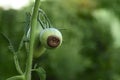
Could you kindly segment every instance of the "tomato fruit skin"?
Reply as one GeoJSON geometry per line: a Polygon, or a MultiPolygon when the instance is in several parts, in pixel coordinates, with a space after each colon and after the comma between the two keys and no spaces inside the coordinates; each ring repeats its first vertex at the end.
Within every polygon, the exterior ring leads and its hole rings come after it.
{"type": "Polygon", "coordinates": [[[49,49],[58,48],[62,43],[62,34],[61,33],[58,29],[54,28],[47,28],[43,30],[40,32],[40,40],[41,44],[45,46],[45,47],[49,49]]]}

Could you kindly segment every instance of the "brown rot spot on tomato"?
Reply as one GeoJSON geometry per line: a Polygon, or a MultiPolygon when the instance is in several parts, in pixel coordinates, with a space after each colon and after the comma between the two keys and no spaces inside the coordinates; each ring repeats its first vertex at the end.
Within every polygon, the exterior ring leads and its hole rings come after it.
{"type": "Polygon", "coordinates": [[[53,36],[49,36],[47,40],[48,47],[49,45],[51,48],[55,48],[59,46],[60,42],[60,40],[57,36],[51,35],[53,36]]]}

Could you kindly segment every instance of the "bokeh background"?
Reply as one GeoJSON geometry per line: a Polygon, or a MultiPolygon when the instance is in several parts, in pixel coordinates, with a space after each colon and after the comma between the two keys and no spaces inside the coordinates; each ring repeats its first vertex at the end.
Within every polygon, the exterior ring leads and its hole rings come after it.
{"type": "MultiPolygon", "coordinates": [[[[120,80],[120,47],[119,43],[120,39],[120,20],[119,22],[120,16],[120,0],[49,0],[45,1],[42,1],[40,8],[42,8],[46,13],[50,20],[52,25],[57,28],[60,29],[63,35],[63,43],[61,47],[54,50],[48,50],[38,59],[34,61],[40,64],[39,65],[45,69],[47,77],[47,80],[120,80]],[[100,9],[103,10],[103,13],[107,14],[102,20],[96,17],[101,17],[98,15],[100,9]],[[92,15],[95,11],[97,16],[92,15]],[[108,22],[103,23],[106,18],[108,22]],[[110,26],[112,22],[114,25],[110,26]]],[[[25,30],[26,26],[24,22],[26,22],[26,12],[31,12],[32,6],[33,6],[33,2],[32,0],[28,2],[30,3],[29,4],[25,4],[25,6],[21,8],[14,7],[10,6],[4,7],[0,3],[0,32],[6,34],[14,45],[14,46],[17,51],[18,46],[23,35],[25,30]]],[[[16,71],[14,64],[13,58],[13,54],[10,52],[9,48],[9,44],[5,38],[1,35],[0,36],[0,80],[4,80],[7,78],[18,74],[16,71]]],[[[23,47],[23,51],[19,54],[19,59],[22,69],[24,70],[25,61],[25,57],[24,56],[26,53],[23,47]]],[[[16,4],[20,3],[20,2],[16,0],[16,4]]],[[[0,0],[5,2],[6,4],[7,2],[8,1],[0,0]]],[[[8,0],[9,2],[11,1],[12,3],[12,0],[8,0]]],[[[33,80],[35,80],[36,79],[34,77],[33,80]]],[[[20,1],[24,2],[24,0],[20,1]]]]}

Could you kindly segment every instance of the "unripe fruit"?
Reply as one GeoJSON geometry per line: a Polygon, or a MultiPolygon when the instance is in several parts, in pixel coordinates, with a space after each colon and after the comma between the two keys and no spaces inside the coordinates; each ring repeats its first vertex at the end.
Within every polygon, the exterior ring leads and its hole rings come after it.
{"type": "MultiPolygon", "coordinates": [[[[47,49],[42,45],[41,44],[41,43],[39,39],[40,32],[43,30],[41,26],[39,24],[36,28],[35,37],[34,46],[34,50],[33,57],[36,58],[40,57],[45,51],[47,49]]],[[[28,40],[30,40],[30,28],[27,33],[27,36],[26,36],[28,40]]],[[[27,41],[25,45],[27,50],[29,50],[29,42],[28,43],[27,41]]]]}
{"type": "MultiPolygon", "coordinates": [[[[51,49],[52,49],[56,48],[60,46],[62,42],[62,36],[61,32],[57,29],[53,28],[48,28],[42,29],[39,25],[36,30],[36,31],[35,35],[36,33],[35,37],[34,50],[33,57],[36,58],[37,58],[45,52],[46,48],[51,49]]],[[[27,34],[27,38],[30,39],[30,29],[29,29],[27,34]]],[[[29,43],[26,43],[26,48],[29,49],[29,43]]]]}
{"type": "Polygon", "coordinates": [[[40,32],[40,40],[41,44],[47,48],[56,48],[60,46],[62,42],[62,35],[60,31],[54,28],[47,28],[43,30],[40,32]]]}

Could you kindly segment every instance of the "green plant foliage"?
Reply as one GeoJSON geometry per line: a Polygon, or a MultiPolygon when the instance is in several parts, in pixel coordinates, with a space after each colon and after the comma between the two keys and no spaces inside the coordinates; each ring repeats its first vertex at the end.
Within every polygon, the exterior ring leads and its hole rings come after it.
{"type": "MultiPolygon", "coordinates": [[[[105,25],[110,23],[111,22],[100,23],[105,20],[104,19],[100,22],[92,15],[93,11],[101,9],[110,10],[119,21],[120,17],[120,0],[68,0],[57,0],[55,1],[48,1],[44,2],[41,4],[41,8],[45,11],[52,24],[52,26],[58,29],[62,32],[63,36],[63,41],[62,45],[58,48],[53,50],[46,50],[44,54],[39,58],[33,60],[33,64],[38,63],[39,65],[40,66],[44,68],[46,72],[46,80],[119,80],[120,78],[120,58],[119,60],[120,52],[120,48],[118,47],[114,47],[115,38],[114,37],[111,29],[109,25],[105,25]]],[[[24,33],[24,30],[26,26],[21,22],[25,21],[25,13],[29,11],[30,6],[26,8],[19,11],[11,10],[5,11],[1,9],[0,10],[0,32],[4,33],[9,37],[15,48],[16,50],[24,33]]],[[[8,48],[9,44],[3,37],[4,36],[0,36],[0,80],[4,80],[7,78],[18,74],[15,68],[13,59],[13,55],[8,48]]],[[[25,53],[26,51],[24,47],[23,47],[21,52],[17,55],[19,55],[20,67],[21,65],[23,72],[24,70],[26,56],[25,53]]],[[[37,80],[40,76],[33,72],[33,80],[35,79],[37,80]]],[[[113,18],[109,21],[113,22],[113,18]]],[[[45,76],[44,74],[43,77],[45,76]]]]}

